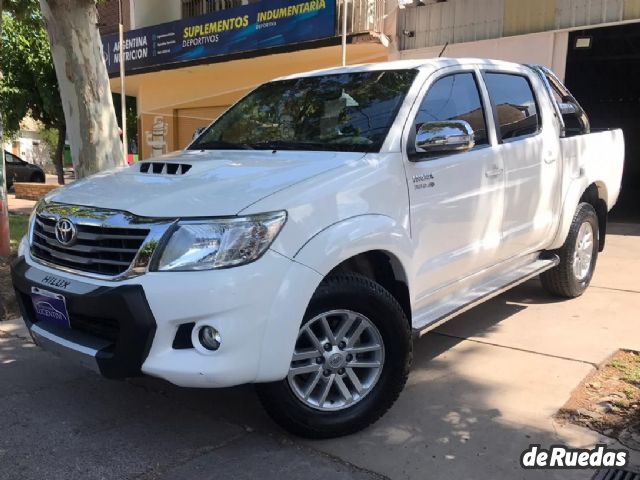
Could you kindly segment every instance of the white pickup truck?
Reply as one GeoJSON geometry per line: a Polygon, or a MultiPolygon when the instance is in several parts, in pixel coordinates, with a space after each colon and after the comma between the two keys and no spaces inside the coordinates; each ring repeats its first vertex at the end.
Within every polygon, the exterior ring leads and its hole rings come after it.
{"type": "Polygon", "coordinates": [[[210,388],[255,383],[263,406],[280,425],[296,434],[316,438],[346,435],[372,424],[390,408],[405,385],[411,364],[413,339],[434,326],[538,274],[551,295],[576,298],[589,286],[599,252],[604,246],[608,212],[616,202],[621,184],[624,144],[621,130],[591,132],[585,112],[557,78],[543,67],[473,59],[429,59],[338,68],[282,78],[256,88],[198,136],[186,150],[81,180],[46,197],[37,207],[11,272],[24,319],[37,345],[86,364],[111,379],[147,374],[181,386],[210,388]]]}

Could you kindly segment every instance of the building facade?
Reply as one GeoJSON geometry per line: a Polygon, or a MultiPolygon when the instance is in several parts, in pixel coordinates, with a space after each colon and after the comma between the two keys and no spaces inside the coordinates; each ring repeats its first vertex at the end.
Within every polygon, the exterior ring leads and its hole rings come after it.
{"type": "MultiPolygon", "coordinates": [[[[126,94],[137,99],[140,158],[145,159],[188,146],[197,130],[209,124],[238,99],[260,84],[274,78],[298,72],[341,65],[341,22],[343,5],[341,0],[131,0],[127,9],[128,29],[125,42],[126,94]]],[[[389,3],[382,0],[354,0],[347,3],[348,63],[385,61],[389,56],[382,34],[390,14],[397,9],[397,1],[389,13],[386,9],[389,3]]],[[[106,25],[101,21],[105,56],[114,92],[120,92],[117,37],[112,26],[106,25]]],[[[100,7],[101,19],[106,18],[117,1],[110,0],[100,7]]]]}
{"type": "Polygon", "coordinates": [[[631,211],[636,221],[640,219],[640,131],[640,0],[427,0],[423,2],[408,2],[399,12],[397,19],[397,36],[398,50],[390,57],[402,59],[430,58],[435,56],[492,58],[517,62],[542,64],[552,68],[565,83],[588,113],[593,129],[623,128],[627,147],[621,201],[622,208],[631,211]]]}
{"type": "MultiPolygon", "coordinates": [[[[562,78],[588,112],[594,128],[623,127],[627,148],[622,202],[640,203],[640,174],[640,0],[347,0],[348,64],[401,59],[429,58],[439,56],[488,58],[547,65],[562,78]]],[[[126,93],[137,101],[139,152],[142,160],[188,146],[197,130],[209,124],[237,100],[258,85],[273,78],[309,70],[335,66],[341,63],[340,29],[345,0],[123,0],[123,22],[128,32],[125,44],[126,66],[126,93]]],[[[118,0],[108,0],[99,7],[106,61],[112,78],[112,91],[120,92],[117,37],[118,0]]]]}
{"type": "Polygon", "coordinates": [[[42,130],[42,125],[27,115],[20,123],[20,129],[13,138],[4,137],[5,143],[0,147],[23,160],[36,165],[45,166],[50,162],[51,157],[51,153],[47,144],[42,138],[41,132],[42,130]]]}

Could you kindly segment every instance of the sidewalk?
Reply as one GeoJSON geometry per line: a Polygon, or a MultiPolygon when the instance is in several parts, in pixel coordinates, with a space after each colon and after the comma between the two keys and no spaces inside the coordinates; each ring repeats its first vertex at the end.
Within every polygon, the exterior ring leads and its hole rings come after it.
{"type": "MultiPolygon", "coordinates": [[[[534,280],[448,322],[416,342],[413,368],[407,387],[392,410],[371,428],[350,437],[319,442],[298,440],[283,433],[264,415],[250,386],[211,391],[183,389],[149,378],[113,383],[33,347],[19,322],[0,324],[0,411],[4,412],[0,419],[0,478],[135,478],[150,479],[201,478],[304,478],[481,479],[589,480],[593,470],[525,471],[519,467],[520,454],[532,443],[587,447],[612,441],[580,427],[559,425],[552,418],[581,380],[617,348],[640,349],[637,308],[640,303],[640,284],[636,281],[640,265],[640,225],[614,225],[591,287],[582,298],[559,302],[545,294],[534,280]]],[[[635,453],[631,461],[640,466],[640,455],[635,453]]]]}
{"type": "Polygon", "coordinates": [[[8,197],[8,209],[10,214],[30,215],[36,203],[35,201],[25,200],[15,198],[15,194],[9,192],[8,197]]]}
{"type": "MultiPolygon", "coordinates": [[[[15,194],[9,192],[8,197],[8,207],[9,213],[14,214],[30,215],[37,202],[34,201],[17,199],[15,198],[15,194]]],[[[53,175],[46,175],[46,184],[57,184],[57,177],[53,175]]],[[[66,179],[67,183],[73,181],[69,179],[66,179]]]]}
{"type": "MultiPolygon", "coordinates": [[[[535,478],[546,479],[589,478],[593,472],[566,471],[562,472],[524,471],[519,468],[519,455],[531,442],[548,446],[557,443],[565,443],[575,447],[590,447],[597,443],[610,443],[609,439],[582,428],[558,425],[552,418],[581,380],[618,348],[640,349],[640,329],[638,325],[638,306],[640,302],[640,283],[636,280],[640,266],[640,225],[611,225],[612,232],[627,233],[608,237],[606,250],[601,256],[592,285],[583,297],[569,301],[556,301],[542,290],[537,280],[528,283],[450,321],[416,344],[414,367],[407,389],[392,412],[370,430],[347,439],[313,444],[317,448],[393,478],[420,478],[427,471],[430,478],[485,478],[489,471],[492,478],[535,478]]],[[[640,455],[634,454],[635,465],[640,465],[640,455]]]]}

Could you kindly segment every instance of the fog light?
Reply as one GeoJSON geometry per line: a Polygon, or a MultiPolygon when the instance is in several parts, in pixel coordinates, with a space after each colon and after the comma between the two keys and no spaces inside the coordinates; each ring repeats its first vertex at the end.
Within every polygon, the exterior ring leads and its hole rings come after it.
{"type": "Polygon", "coordinates": [[[208,350],[214,351],[218,350],[221,344],[221,338],[219,332],[214,328],[210,326],[204,326],[199,329],[198,336],[199,340],[202,346],[208,350]]]}

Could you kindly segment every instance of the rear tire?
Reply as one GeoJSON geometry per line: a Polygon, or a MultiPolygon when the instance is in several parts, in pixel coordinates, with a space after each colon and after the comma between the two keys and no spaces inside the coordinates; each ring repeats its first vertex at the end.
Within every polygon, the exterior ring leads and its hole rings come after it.
{"type": "Polygon", "coordinates": [[[359,274],[347,273],[329,277],[323,281],[312,298],[303,319],[295,351],[296,360],[292,362],[288,377],[278,382],[256,385],[258,396],[267,413],[282,427],[292,433],[307,438],[331,438],[347,435],[363,429],[376,421],[393,405],[406,383],[412,358],[412,344],[410,326],[402,308],[392,295],[380,285],[359,274]],[[369,350],[365,353],[357,353],[352,349],[369,350]],[[312,372],[299,373],[301,367],[312,372]]]}
{"type": "Polygon", "coordinates": [[[541,274],[540,278],[544,288],[553,295],[566,298],[574,298],[582,295],[589,285],[593,276],[598,255],[599,245],[599,227],[597,214],[592,205],[585,203],[580,203],[574,216],[568,235],[564,244],[561,248],[553,252],[560,257],[560,263],[555,267],[541,274]]]}
{"type": "Polygon", "coordinates": [[[31,183],[45,183],[45,177],[42,173],[38,172],[36,172],[31,175],[30,180],[31,183]]]}

